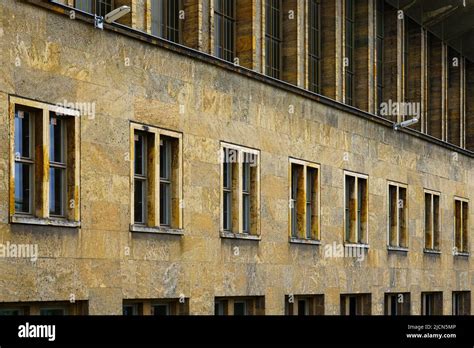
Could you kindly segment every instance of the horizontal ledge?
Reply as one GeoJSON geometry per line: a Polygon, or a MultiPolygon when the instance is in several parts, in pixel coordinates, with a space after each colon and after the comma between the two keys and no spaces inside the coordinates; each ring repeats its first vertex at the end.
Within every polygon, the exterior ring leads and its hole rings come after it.
{"type": "Polygon", "coordinates": [[[26,224],[30,225],[49,226],[61,227],[72,228],[77,228],[82,224],[78,221],[72,221],[64,219],[56,218],[40,218],[27,216],[11,215],[11,223],[16,224],[26,224]]]}
{"type": "Polygon", "coordinates": [[[428,249],[424,248],[423,251],[424,253],[429,254],[440,255],[441,253],[441,251],[440,250],[428,249]]]}
{"type": "Polygon", "coordinates": [[[371,247],[367,244],[365,244],[345,243],[344,246],[346,248],[355,248],[368,249],[371,247]]]}
{"type": "Polygon", "coordinates": [[[242,233],[235,233],[223,231],[220,232],[220,236],[221,238],[230,239],[237,239],[244,240],[257,241],[261,241],[261,237],[257,235],[246,234],[242,233]]]}
{"type": "Polygon", "coordinates": [[[180,236],[184,235],[184,230],[180,229],[176,229],[163,227],[152,227],[137,225],[130,225],[130,232],[144,233],[155,234],[167,235],[180,236]]]}
{"type": "Polygon", "coordinates": [[[468,252],[455,252],[454,255],[456,257],[470,257],[470,253],[468,252]]]}
{"type": "Polygon", "coordinates": [[[402,247],[391,246],[387,246],[387,249],[388,251],[403,252],[407,253],[409,250],[408,248],[402,247]]]}
{"type": "Polygon", "coordinates": [[[290,237],[289,239],[289,243],[293,244],[297,244],[314,245],[319,245],[323,244],[319,240],[303,239],[290,237]]]}

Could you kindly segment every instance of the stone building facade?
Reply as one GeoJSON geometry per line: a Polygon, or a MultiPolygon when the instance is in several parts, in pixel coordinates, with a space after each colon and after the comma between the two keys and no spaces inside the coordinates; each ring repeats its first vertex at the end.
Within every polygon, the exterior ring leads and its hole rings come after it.
{"type": "MultiPolygon", "coordinates": [[[[5,314],[337,314],[471,314],[474,264],[470,255],[473,213],[469,208],[474,199],[473,114],[474,63],[407,17],[398,20],[399,10],[372,0],[348,3],[341,0],[303,1],[238,0],[234,12],[230,62],[219,58],[217,2],[206,0],[184,0],[178,4],[179,43],[158,37],[151,30],[158,22],[152,4],[145,0],[119,0],[94,12],[85,1],[27,1],[5,0],[0,3],[0,313],[5,314]],[[421,108],[419,124],[394,131],[393,124],[411,118],[399,112],[383,117],[378,106],[383,102],[413,102],[421,108]],[[131,12],[113,24],[105,23],[103,31],[95,27],[93,14],[123,5],[130,6],[131,12]],[[376,14],[384,13],[384,46],[377,46],[376,14]],[[272,14],[281,31],[270,33],[265,23],[272,14]],[[354,47],[348,47],[348,26],[354,24],[354,47]],[[312,40],[319,29],[320,48],[315,54],[312,40]],[[459,70],[450,67],[450,58],[460,58],[459,70]],[[405,34],[411,32],[409,50],[405,50],[405,34]],[[376,53],[384,47],[384,63],[376,53]],[[267,48],[276,42],[276,52],[267,48]]],[[[161,1],[169,11],[171,1],[161,1]]]]}

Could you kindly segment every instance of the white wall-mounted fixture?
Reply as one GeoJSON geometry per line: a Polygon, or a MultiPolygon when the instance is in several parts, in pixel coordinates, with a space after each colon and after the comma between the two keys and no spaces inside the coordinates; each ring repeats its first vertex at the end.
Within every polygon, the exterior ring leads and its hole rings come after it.
{"type": "Polygon", "coordinates": [[[396,131],[401,128],[405,128],[418,123],[420,118],[416,117],[399,123],[394,123],[393,125],[393,129],[396,131]]]}
{"type": "MultiPolygon", "coordinates": [[[[110,12],[105,15],[105,22],[110,23],[112,23],[121,18],[130,12],[130,7],[125,5],[117,8],[110,12]]],[[[94,18],[94,23],[95,27],[99,29],[103,29],[104,19],[104,17],[95,15],[94,18]]]]}

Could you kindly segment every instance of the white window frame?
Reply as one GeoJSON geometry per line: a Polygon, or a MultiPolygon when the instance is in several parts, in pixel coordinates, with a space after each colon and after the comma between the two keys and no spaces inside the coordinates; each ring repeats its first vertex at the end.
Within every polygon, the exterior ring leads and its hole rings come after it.
{"type": "MultiPolygon", "coordinates": [[[[369,176],[365,174],[344,170],[343,175],[343,188],[344,196],[343,207],[344,211],[343,213],[344,217],[344,221],[343,238],[345,246],[355,246],[364,247],[368,248],[370,244],[369,237],[369,199],[370,195],[369,188],[369,176]],[[366,222],[366,226],[365,237],[366,243],[355,243],[346,241],[346,228],[347,224],[345,211],[346,209],[346,203],[347,199],[346,194],[347,190],[346,189],[346,176],[351,176],[356,178],[355,191],[357,196],[359,188],[358,187],[358,179],[365,179],[367,184],[367,196],[366,201],[367,207],[366,222]]],[[[356,213],[358,209],[357,202],[358,200],[356,198],[356,213]]],[[[360,223],[356,221],[357,225],[360,223]]]]}

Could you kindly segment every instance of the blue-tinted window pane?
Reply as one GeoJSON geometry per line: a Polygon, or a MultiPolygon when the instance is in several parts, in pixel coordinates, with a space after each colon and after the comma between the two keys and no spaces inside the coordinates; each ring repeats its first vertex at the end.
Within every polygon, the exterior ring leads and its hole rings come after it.
{"type": "Polygon", "coordinates": [[[15,165],[15,211],[22,213],[30,213],[31,191],[31,175],[32,165],[23,163],[18,163],[18,161],[15,165]]]}

